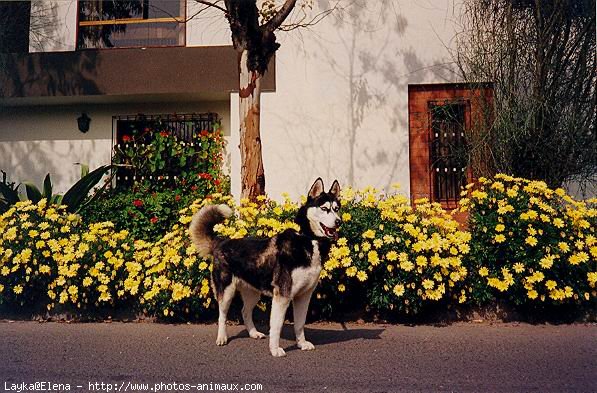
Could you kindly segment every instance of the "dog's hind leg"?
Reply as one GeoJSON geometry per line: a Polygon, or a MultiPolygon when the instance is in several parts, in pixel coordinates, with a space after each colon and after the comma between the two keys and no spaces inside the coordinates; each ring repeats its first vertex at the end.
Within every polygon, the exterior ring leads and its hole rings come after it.
{"type": "Polygon", "coordinates": [[[254,308],[258,302],[260,298],[260,292],[248,287],[245,285],[239,285],[239,289],[243,302],[242,314],[245,326],[251,338],[259,339],[267,337],[266,335],[258,331],[255,327],[252,316],[254,308]]]}
{"type": "Polygon", "coordinates": [[[232,279],[231,283],[225,287],[221,294],[218,294],[219,315],[218,322],[218,332],[216,342],[218,346],[226,345],[228,340],[226,329],[226,324],[227,314],[231,303],[234,297],[236,290],[236,280],[232,279]]]}
{"type": "Polygon", "coordinates": [[[315,348],[313,344],[305,339],[304,328],[310,300],[313,290],[309,290],[299,295],[294,297],[292,301],[293,305],[294,324],[294,328],[297,344],[298,347],[302,350],[312,350],[315,348]]]}
{"type": "Polygon", "coordinates": [[[285,352],[279,345],[279,340],[287,309],[290,303],[290,298],[282,296],[278,293],[274,293],[270,318],[270,340],[269,345],[272,356],[277,357],[285,356],[285,352]]]}

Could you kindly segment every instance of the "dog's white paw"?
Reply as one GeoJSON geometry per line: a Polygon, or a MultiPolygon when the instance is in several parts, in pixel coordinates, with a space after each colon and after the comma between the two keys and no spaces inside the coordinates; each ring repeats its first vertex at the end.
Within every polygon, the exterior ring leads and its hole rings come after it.
{"type": "Polygon", "coordinates": [[[268,336],[264,335],[266,334],[260,332],[256,330],[252,330],[254,331],[249,332],[249,336],[252,338],[257,339],[262,339],[268,336]]]}
{"type": "Polygon", "coordinates": [[[216,340],[216,344],[219,346],[223,346],[227,344],[228,340],[228,338],[225,334],[224,336],[218,336],[216,340]]]}
{"type": "Polygon", "coordinates": [[[286,356],[286,354],[284,350],[282,348],[278,347],[279,348],[270,348],[270,353],[271,351],[272,356],[277,357],[282,357],[286,356]]]}
{"type": "Polygon", "coordinates": [[[315,347],[312,343],[308,341],[303,341],[305,342],[297,343],[297,344],[300,349],[304,351],[308,351],[316,349],[315,348],[315,347]]]}

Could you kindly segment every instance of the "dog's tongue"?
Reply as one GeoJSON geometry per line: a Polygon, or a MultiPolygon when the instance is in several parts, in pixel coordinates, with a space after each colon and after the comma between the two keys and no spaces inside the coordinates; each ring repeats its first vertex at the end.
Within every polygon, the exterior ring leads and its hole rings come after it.
{"type": "Polygon", "coordinates": [[[328,229],[327,231],[330,236],[336,241],[337,241],[339,236],[337,228],[326,228],[328,229]]]}
{"type": "Polygon", "coordinates": [[[337,229],[333,231],[333,237],[334,241],[337,241],[339,237],[339,234],[337,229]]]}

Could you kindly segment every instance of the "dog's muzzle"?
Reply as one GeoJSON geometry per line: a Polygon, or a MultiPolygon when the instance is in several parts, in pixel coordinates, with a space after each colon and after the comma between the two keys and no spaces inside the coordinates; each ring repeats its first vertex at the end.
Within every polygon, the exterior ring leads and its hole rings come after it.
{"type": "Polygon", "coordinates": [[[334,228],[332,228],[328,227],[321,223],[320,224],[326,236],[327,237],[331,239],[338,240],[338,228],[339,224],[338,221],[340,220],[337,220],[336,224],[338,225],[334,228]]]}

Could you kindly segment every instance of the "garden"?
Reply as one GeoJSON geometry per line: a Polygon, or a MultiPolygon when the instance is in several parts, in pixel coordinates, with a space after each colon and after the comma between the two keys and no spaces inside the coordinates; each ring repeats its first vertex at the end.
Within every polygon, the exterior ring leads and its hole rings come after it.
{"type": "MultiPolygon", "coordinates": [[[[229,181],[222,171],[224,140],[218,123],[207,129],[195,131],[190,141],[167,129],[141,130],[117,144],[112,165],[90,172],[84,168],[81,180],[63,195],[52,195],[50,176],[46,177],[42,191],[27,183],[23,194],[4,175],[0,190],[0,310],[47,317],[63,315],[80,320],[126,315],[166,321],[214,320],[216,308],[209,282],[211,260],[200,259],[186,232],[193,214],[205,204],[226,203],[236,212],[229,220],[215,227],[220,236],[235,238],[248,236],[269,237],[296,225],[292,220],[301,203],[283,195],[280,201],[263,196],[237,203],[229,193],[229,181]],[[110,173],[102,186],[92,189],[106,173],[110,173]]],[[[450,212],[425,199],[412,202],[397,189],[388,193],[368,187],[359,191],[346,186],[342,191],[342,225],[339,238],[321,272],[321,281],[312,299],[311,318],[343,320],[352,319],[417,320],[451,314],[466,317],[473,310],[497,306],[515,311],[522,318],[550,315],[593,318],[597,296],[597,199],[577,201],[560,188],[551,189],[543,182],[497,174],[492,178],[480,178],[463,188],[458,209],[450,212]],[[464,225],[455,220],[454,213],[468,213],[468,222],[464,225]]],[[[269,307],[265,296],[259,306],[263,311],[269,307]]]]}

